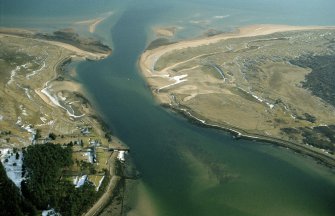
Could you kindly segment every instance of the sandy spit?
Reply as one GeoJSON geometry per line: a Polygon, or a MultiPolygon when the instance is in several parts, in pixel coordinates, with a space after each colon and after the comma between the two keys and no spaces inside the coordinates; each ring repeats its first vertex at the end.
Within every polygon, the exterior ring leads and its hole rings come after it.
{"type": "Polygon", "coordinates": [[[109,12],[103,17],[98,18],[94,19],[80,21],[73,23],[75,24],[84,25],[88,25],[88,29],[90,33],[94,33],[96,29],[97,25],[98,25],[103,21],[112,15],[114,13],[111,11],[109,12]]]}
{"type": "Polygon", "coordinates": [[[183,41],[177,43],[159,47],[155,49],[146,51],[140,56],[139,64],[141,71],[145,77],[152,77],[154,74],[154,66],[157,61],[160,57],[166,53],[176,50],[204,45],[207,45],[218,42],[222,40],[233,38],[251,37],[255,36],[266,35],[278,32],[296,31],[303,30],[331,29],[335,29],[335,26],[299,26],[277,25],[273,25],[264,24],[260,25],[254,25],[243,27],[239,29],[235,32],[222,34],[208,38],[197,39],[193,40],[183,41]]]}
{"type": "MultiPolygon", "coordinates": [[[[68,50],[73,52],[76,55],[80,57],[82,57],[93,60],[97,60],[105,58],[110,54],[97,53],[89,52],[81,49],[72,45],[65,43],[56,41],[52,41],[40,39],[30,38],[33,40],[50,44],[56,46],[61,47],[68,50]]],[[[9,33],[8,34],[4,33],[0,33],[0,37],[10,36],[11,37],[26,38],[23,36],[14,35],[9,33]]]]}

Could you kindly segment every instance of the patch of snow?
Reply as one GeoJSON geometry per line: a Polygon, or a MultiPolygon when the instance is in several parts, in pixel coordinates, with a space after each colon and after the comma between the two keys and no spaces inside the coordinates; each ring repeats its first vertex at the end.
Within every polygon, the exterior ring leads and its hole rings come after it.
{"type": "Polygon", "coordinates": [[[11,179],[18,188],[21,188],[21,183],[23,179],[22,177],[22,173],[23,155],[21,151],[18,151],[19,157],[20,158],[16,159],[16,155],[13,151],[13,149],[7,148],[3,149],[0,149],[1,153],[0,154],[1,162],[3,165],[5,169],[7,175],[9,179],[11,179]],[[6,163],[5,160],[8,160],[6,163]]]}
{"type": "Polygon", "coordinates": [[[188,80],[183,78],[185,78],[189,75],[185,74],[184,75],[174,76],[169,78],[169,80],[174,81],[175,81],[174,83],[164,86],[158,89],[158,91],[163,89],[166,88],[176,85],[183,82],[187,81],[188,80]]]}
{"type": "Polygon", "coordinates": [[[59,96],[62,101],[66,101],[67,98],[62,96],[59,96]]]}
{"type": "Polygon", "coordinates": [[[35,75],[43,69],[46,65],[45,61],[43,61],[43,64],[39,69],[35,70],[31,73],[26,75],[26,79],[30,79],[30,77],[35,75]]]}
{"type": "Polygon", "coordinates": [[[98,191],[105,177],[104,175],[99,182],[98,186],[96,187],[96,191],[98,191]]]}
{"type": "Polygon", "coordinates": [[[30,100],[32,100],[32,96],[30,94],[30,90],[28,88],[24,88],[25,93],[30,100]]]}
{"type": "Polygon", "coordinates": [[[169,75],[167,74],[161,74],[163,75],[158,74],[154,74],[153,76],[152,74],[152,77],[156,77],[169,78],[169,75]]]}
{"type": "Polygon", "coordinates": [[[27,116],[28,116],[26,109],[23,105],[20,105],[19,107],[22,112],[22,115],[27,116]]]}
{"type": "Polygon", "coordinates": [[[284,108],[286,111],[290,111],[288,107],[284,104],[284,108]]]}
{"type": "Polygon", "coordinates": [[[7,83],[7,84],[11,84],[14,80],[14,78],[19,70],[20,70],[20,66],[17,66],[16,68],[11,71],[11,74],[10,79],[7,83]]]}
{"type": "Polygon", "coordinates": [[[261,103],[265,102],[264,103],[268,106],[271,108],[269,109],[273,109],[275,105],[270,103],[266,101],[260,97],[259,97],[251,92],[252,91],[247,91],[239,87],[239,89],[243,91],[248,94],[249,94],[261,103]]]}
{"type": "Polygon", "coordinates": [[[33,99],[30,93],[31,90],[28,88],[22,87],[21,85],[17,84],[18,87],[24,90],[25,93],[28,98],[28,99],[33,100],[33,99]]]}
{"type": "Polygon", "coordinates": [[[81,176],[79,180],[78,180],[76,185],[75,188],[77,188],[82,187],[85,183],[87,179],[87,175],[82,175],[84,176],[81,176]]]}
{"type": "Polygon", "coordinates": [[[321,151],[327,154],[329,154],[329,152],[324,149],[321,149],[321,151]]]}
{"type": "Polygon", "coordinates": [[[27,131],[27,132],[32,134],[32,137],[30,138],[31,142],[34,138],[36,134],[36,130],[29,124],[25,125],[24,123],[23,125],[22,119],[19,115],[17,122],[15,123],[22,128],[27,131]]]}
{"type": "Polygon", "coordinates": [[[259,97],[255,95],[250,93],[252,96],[260,102],[262,103],[263,101],[264,100],[259,97]]]}
{"type": "Polygon", "coordinates": [[[44,123],[46,123],[47,119],[44,117],[40,117],[40,120],[44,123]]]}
{"type": "Polygon", "coordinates": [[[56,97],[52,96],[50,92],[49,93],[49,88],[48,87],[44,88],[40,91],[47,96],[51,102],[55,105],[63,108],[59,103],[58,99],[56,97]]]}
{"type": "Polygon", "coordinates": [[[290,115],[292,119],[296,119],[296,117],[294,115],[290,114],[290,115]]]}
{"type": "Polygon", "coordinates": [[[43,210],[42,212],[42,216],[61,216],[61,214],[56,212],[54,209],[49,209],[51,210],[43,210]]]}
{"type": "Polygon", "coordinates": [[[185,109],[180,109],[185,112],[191,117],[199,121],[204,124],[206,123],[205,120],[200,119],[196,117],[189,112],[185,109]]]}
{"type": "Polygon", "coordinates": [[[271,108],[269,109],[273,109],[274,105],[268,102],[264,102],[271,108]]]}
{"type": "Polygon", "coordinates": [[[30,63],[27,63],[20,66],[23,67],[25,69],[29,68],[28,67],[28,64],[30,63]]]}
{"type": "Polygon", "coordinates": [[[126,151],[121,150],[117,152],[119,153],[118,154],[117,159],[121,161],[122,162],[126,161],[125,160],[125,155],[126,151]]]}
{"type": "Polygon", "coordinates": [[[19,116],[18,116],[16,124],[19,125],[23,124],[22,123],[22,118],[19,116]]]}
{"type": "Polygon", "coordinates": [[[1,122],[4,118],[4,116],[0,114],[0,120],[1,122]]]}
{"type": "Polygon", "coordinates": [[[320,124],[319,127],[328,127],[328,125],[326,124],[320,124]]]}
{"type": "Polygon", "coordinates": [[[76,176],[73,180],[73,184],[76,185],[77,185],[78,181],[78,176],[76,176]]]}
{"type": "Polygon", "coordinates": [[[42,93],[47,96],[52,103],[57,106],[62,108],[62,109],[66,110],[67,114],[71,117],[78,118],[85,116],[85,114],[79,115],[80,116],[75,115],[73,109],[71,108],[72,109],[72,113],[65,107],[60,104],[58,99],[57,96],[52,95],[49,90],[49,87],[45,87],[45,88],[41,90],[42,93]]]}
{"type": "Polygon", "coordinates": [[[84,153],[84,156],[87,156],[88,158],[89,163],[94,163],[94,153],[91,151],[86,151],[88,152],[84,153]]]}
{"type": "Polygon", "coordinates": [[[27,131],[27,132],[32,134],[31,139],[30,137],[30,141],[33,141],[35,137],[36,133],[36,130],[30,125],[22,125],[21,127],[27,131]]]}
{"type": "Polygon", "coordinates": [[[232,51],[234,49],[230,46],[232,45],[227,45],[226,48],[227,50],[232,51]]]}
{"type": "MultiPolygon", "coordinates": [[[[34,126],[38,127],[45,126],[50,126],[54,124],[56,122],[53,120],[50,121],[43,124],[37,124],[34,126]]],[[[43,118],[43,117],[42,116],[42,118],[43,118]]]]}
{"type": "Polygon", "coordinates": [[[70,104],[70,105],[74,103],[80,103],[80,101],[74,101],[67,103],[70,104]]]}

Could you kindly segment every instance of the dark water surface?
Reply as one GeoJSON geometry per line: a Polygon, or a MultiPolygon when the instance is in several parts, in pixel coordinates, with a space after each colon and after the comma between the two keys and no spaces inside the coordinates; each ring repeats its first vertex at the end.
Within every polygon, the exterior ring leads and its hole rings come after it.
{"type": "Polygon", "coordinates": [[[116,135],[131,147],[131,155],[142,176],[142,181],[154,202],[158,216],[172,216],[261,215],[268,216],[276,215],[331,216],[335,215],[335,173],[317,164],[311,159],[305,158],[290,151],[267,144],[242,140],[236,141],[230,135],[220,131],[198,127],[192,124],[178,115],[169,112],[156,104],[137,68],[137,61],[151,36],[150,29],[152,25],[178,25],[184,27],[178,34],[176,38],[185,38],[198,36],[209,28],[221,28],[227,30],[247,24],[276,23],[298,25],[335,25],[335,17],[333,13],[335,6],[334,0],[298,0],[294,1],[256,0],[250,1],[244,0],[228,1],[210,0],[132,1],[86,0],[32,1],[18,0],[8,1],[0,0],[0,25],[12,27],[33,27],[52,30],[69,25],[70,20],[75,20],[95,17],[102,12],[115,11],[116,15],[100,25],[97,30],[108,44],[113,44],[113,55],[106,59],[98,62],[82,62],[77,67],[79,79],[87,89],[95,106],[116,135]]]}
{"type": "Polygon", "coordinates": [[[143,176],[143,182],[156,200],[159,215],[283,215],[334,215],[335,209],[332,204],[335,199],[335,180],[334,175],[316,164],[313,160],[303,158],[287,150],[256,142],[233,140],[229,135],[215,130],[198,127],[156,105],[149,90],[142,79],[137,69],[137,61],[146,44],[148,26],[164,12],[164,8],[134,8],[125,11],[111,31],[114,47],[113,55],[107,59],[99,62],[82,63],[78,68],[80,78],[91,94],[105,119],[118,137],[131,147],[131,154],[138,168],[143,176]]]}

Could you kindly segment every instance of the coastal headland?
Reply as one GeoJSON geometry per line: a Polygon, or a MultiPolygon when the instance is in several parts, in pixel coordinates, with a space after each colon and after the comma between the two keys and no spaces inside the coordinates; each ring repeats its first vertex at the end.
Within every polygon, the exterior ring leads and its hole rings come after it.
{"type": "MultiPolygon", "coordinates": [[[[44,34],[18,29],[0,29],[1,62],[0,111],[0,156],[6,170],[12,170],[12,164],[6,161],[11,160],[10,151],[20,151],[32,145],[51,143],[63,146],[71,146],[73,164],[62,172],[62,179],[67,179],[79,188],[86,182],[90,182],[101,196],[91,210],[89,205],[81,210],[89,212],[85,215],[96,215],[109,201],[108,197],[114,193],[114,189],[121,178],[119,175],[125,155],[128,149],[117,137],[113,136],[91,105],[90,101],[86,97],[86,92],[80,83],[76,82],[70,74],[66,73],[66,68],[72,61],[93,60],[99,60],[107,57],[111,53],[111,49],[100,42],[92,39],[80,38],[76,33],[69,31],[60,31],[52,35],[44,34]]],[[[15,182],[20,186],[23,177],[16,176],[15,182]]],[[[16,169],[20,169],[19,162],[14,163],[16,169]]]]}
{"type": "Polygon", "coordinates": [[[334,44],[335,32],[335,27],[311,26],[254,25],[241,28],[233,32],[165,45],[146,50],[140,57],[139,66],[142,73],[158,102],[163,105],[181,113],[196,122],[204,126],[218,128],[230,131],[238,138],[244,138],[263,141],[278,144],[314,158],[331,167],[335,166],[334,150],[335,146],[335,107],[330,96],[335,94],[330,90],[331,84],[327,80],[333,80],[335,74],[331,72],[331,67],[322,67],[315,62],[327,62],[335,56],[334,44]]]}

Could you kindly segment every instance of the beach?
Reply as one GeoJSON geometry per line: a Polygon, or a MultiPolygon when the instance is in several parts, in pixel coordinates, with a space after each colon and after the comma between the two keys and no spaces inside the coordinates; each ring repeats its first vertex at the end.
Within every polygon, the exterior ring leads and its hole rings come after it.
{"type": "MultiPolygon", "coordinates": [[[[257,105],[257,110],[273,112],[283,104],[275,104],[276,99],[253,89],[240,85],[241,89],[225,88],[232,80],[231,72],[240,65],[227,58],[234,52],[243,60],[243,49],[248,47],[236,43],[226,49],[217,50],[236,40],[228,39],[221,43],[208,45],[213,54],[202,56],[200,46],[178,51],[172,50],[177,56],[166,53],[158,57],[147,77],[139,70],[141,53],[157,48],[168,48],[171,43],[183,44],[187,41],[198,41],[238,34],[237,28],[266,22],[298,26],[311,25],[330,26],[335,24],[332,14],[335,2],[331,0],[309,2],[295,1],[220,1],[216,0],[178,1],[69,1],[65,0],[45,2],[17,0],[4,2],[1,19],[1,26],[30,29],[26,34],[39,34],[42,39],[52,39],[92,53],[100,52],[84,44],[94,38],[113,48],[113,55],[98,61],[84,61],[88,57],[62,47],[43,42],[48,48],[40,47],[29,39],[14,40],[13,47],[26,41],[27,46],[20,50],[42,57],[32,59],[19,53],[12,67],[8,66],[0,74],[8,72],[1,80],[2,84],[11,87],[0,93],[0,140],[5,147],[28,140],[18,148],[30,145],[31,133],[26,131],[31,127],[42,130],[42,137],[48,137],[48,133],[57,134],[56,143],[67,143],[77,141],[77,134],[101,127],[95,121],[100,117],[105,123],[104,128],[127,144],[131,149],[127,162],[132,161],[134,168],[127,169],[116,189],[118,195],[104,196],[87,214],[96,215],[104,202],[110,203],[99,215],[136,215],[175,216],[186,215],[199,216],[208,215],[212,216],[231,215],[237,216],[256,215],[260,216],[275,215],[333,216],[334,206],[328,204],[335,199],[335,179],[333,170],[299,150],[292,151],[286,146],[263,139],[262,134],[251,133],[234,126],[234,117],[247,125],[258,125],[260,129],[268,129],[267,125],[244,118],[253,107],[248,103],[244,104],[246,111],[239,115],[232,105],[240,100],[232,100],[222,105],[230,113],[227,125],[213,121],[205,115],[220,104],[225,99],[240,93],[257,105]],[[170,105],[172,97],[162,97],[177,89],[176,101],[197,104],[205,104],[205,98],[218,103],[205,107],[200,114],[187,107],[170,105]],[[191,65],[207,58],[214,64],[203,65],[191,65]],[[138,174],[139,179],[122,179],[130,177],[128,171],[138,174]],[[11,94],[18,104],[5,99],[11,94]],[[82,39],[82,46],[69,38],[82,39]],[[198,92],[194,81],[202,82],[198,92]],[[103,20],[109,11],[114,11],[113,15],[103,20]],[[12,137],[5,134],[9,130],[13,133],[12,137]],[[73,97],[71,90],[75,93],[78,97],[73,97]],[[189,61],[188,56],[196,57],[189,61]],[[87,101],[80,98],[86,95],[87,101]],[[13,126],[7,123],[10,118],[13,126]],[[40,93],[44,101],[34,90],[40,93]],[[69,63],[66,56],[72,59],[69,63]]],[[[85,152],[75,152],[75,160],[88,159],[87,145],[91,135],[79,135],[85,144],[85,152]]],[[[237,39],[243,42],[260,39],[281,38],[290,35],[281,33],[271,36],[260,36],[256,39],[237,39]]],[[[99,151],[98,164],[106,167],[106,156],[99,151]]],[[[251,53],[264,43],[260,42],[249,43],[251,53]]],[[[101,189],[109,189],[113,184],[106,177],[101,189]]],[[[299,79],[308,72],[293,69],[299,79]]],[[[89,179],[98,184],[102,176],[90,176],[89,179]]],[[[269,42],[280,45],[286,42],[282,39],[269,42]]],[[[74,173],[76,179],[82,179],[80,173],[74,173]]],[[[287,115],[286,121],[296,121],[287,115]]],[[[285,47],[289,54],[294,48],[285,47]]],[[[105,134],[102,130],[101,137],[104,141],[105,134]]],[[[89,55],[93,59],[101,57],[89,55]]],[[[8,50],[1,48],[3,54],[8,50]]],[[[327,121],[318,125],[327,125],[327,121]]],[[[249,58],[251,63],[256,58],[249,58]]],[[[76,151],[81,146],[75,145],[76,151]]],[[[294,97],[300,100],[304,97],[294,97]]]]}
{"type": "Polygon", "coordinates": [[[94,33],[96,31],[96,27],[102,22],[112,15],[113,15],[113,12],[111,11],[107,13],[103,16],[98,18],[88,20],[78,21],[73,24],[82,25],[86,25],[88,26],[88,30],[90,33],[94,33]]]}
{"type": "Polygon", "coordinates": [[[211,44],[219,42],[219,41],[234,38],[251,37],[270,34],[280,32],[294,31],[303,30],[326,29],[334,29],[335,27],[309,26],[300,26],[278,25],[253,25],[240,28],[235,32],[222,34],[207,38],[196,39],[187,41],[183,41],[169,45],[156,48],[152,50],[147,50],[140,56],[139,64],[141,71],[146,78],[157,75],[163,75],[161,74],[155,74],[153,68],[157,60],[163,55],[167,53],[172,51],[177,50],[211,44]]]}
{"type": "MultiPolygon", "coordinates": [[[[58,42],[2,33],[0,37],[3,46],[8,54],[10,49],[15,49],[19,47],[31,56],[36,55],[40,61],[38,67],[32,71],[30,68],[33,63],[27,59],[25,64],[17,66],[14,72],[11,73],[10,80],[0,90],[1,97],[3,92],[7,92],[5,109],[1,110],[6,119],[2,119],[2,130],[12,131],[9,136],[12,143],[7,143],[1,139],[1,146],[15,146],[16,148],[45,142],[34,138],[37,132],[43,137],[47,136],[51,132],[58,134],[55,142],[73,142],[73,140],[81,139],[90,143],[91,138],[98,139],[104,149],[113,148],[119,148],[123,146],[122,142],[112,135],[107,135],[109,132],[105,125],[87,99],[87,93],[81,84],[64,72],[67,65],[73,61],[82,61],[87,59],[94,60],[99,60],[108,56],[108,54],[86,51],[69,44],[58,42]],[[85,136],[82,130],[87,127],[91,128],[85,136]],[[22,111],[22,113],[13,112],[18,106],[22,111]],[[26,129],[25,133],[18,126],[26,129]],[[23,89],[26,94],[21,94],[23,89]]],[[[115,185],[117,185],[121,178],[115,174],[115,164],[118,153],[110,153],[106,151],[102,155],[100,159],[101,165],[96,165],[98,169],[105,168],[111,171],[106,173],[110,182],[103,188],[102,196],[86,215],[94,215],[102,210],[103,207],[108,204],[108,199],[114,191],[115,185]],[[110,154],[110,159],[103,158],[110,154]],[[106,159],[106,163],[102,162],[106,159]]],[[[9,80],[4,73],[3,82],[9,80]]],[[[24,32],[24,30],[16,30],[11,33],[24,32]]]]}
{"type": "MultiPolygon", "coordinates": [[[[308,155],[322,162],[326,165],[331,167],[335,167],[335,158],[323,150],[302,144],[295,143],[284,139],[278,138],[278,136],[274,136],[258,133],[254,130],[247,129],[237,125],[231,124],[228,122],[218,122],[212,118],[206,117],[206,115],[202,114],[191,108],[180,104],[174,104],[175,92],[169,93],[169,89],[162,93],[160,91],[178,84],[185,83],[189,78],[187,74],[176,76],[171,76],[171,69],[175,68],[180,65],[193,59],[201,57],[197,56],[189,60],[175,63],[159,70],[155,70],[156,63],[160,58],[166,54],[170,54],[175,51],[190,48],[204,46],[220,42],[229,39],[253,37],[268,35],[275,33],[314,30],[322,30],[326,29],[333,30],[335,27],[311,26],[299,26],[277,25],[253,25],[240,28],[234,32],[222,34],[211,37],[184,41],[160,47],[150,50],[146,50],[140,57],[139,64],[140,70],[152,90],[156,100],[161,104],[171,108],[176,111],[181,113],[187,118],[197,123],[206,127],[211,127],[225,130],[231,132],[235,137],[263,141],[287,147],[304,155],[308,155]]],[[[190,92],[194,87],[189,84],[181,88],[186,92],[190,92]]],[[[194,98],[197,94],[193,94],[185,98],[184,102],[194,98]]],[[[231,95],[230,91],[226,89],[226,94],[231,95]]],[[[207,91],[208,94],[215,93],[215,91],[207,91]]],[[[256,96],[257,100],[263,101],[256,96]]],[[[270,104],[271,110],[274,106],[270,104]]],[[[192,68],[186,69],[192,71],[192,68]]]]}

